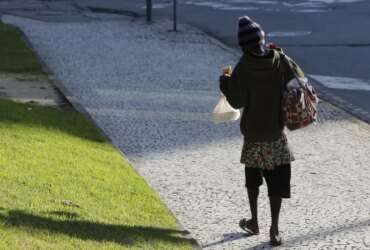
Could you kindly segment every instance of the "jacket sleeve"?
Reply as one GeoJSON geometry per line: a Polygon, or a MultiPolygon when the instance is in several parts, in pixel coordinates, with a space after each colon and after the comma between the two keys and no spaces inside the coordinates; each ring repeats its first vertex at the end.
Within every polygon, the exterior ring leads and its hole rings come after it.
{"type": "Polygon", "coordinates": [[[245,84],[246,83],[242,81],[242,74],[240,64],[237,64],[232,73],[231,76],[220,76],[220,89],[221,91],[225,96],[227,100],[233,108],[238,109],[245,107],[248,101],[247,96],[248,98],[247,87],[245,84]]]}

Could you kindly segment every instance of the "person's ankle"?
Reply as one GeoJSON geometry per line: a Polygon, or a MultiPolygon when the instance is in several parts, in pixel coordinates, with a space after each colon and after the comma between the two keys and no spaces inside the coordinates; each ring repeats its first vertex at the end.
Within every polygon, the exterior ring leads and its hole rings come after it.
{"type": "Polygon", "coordinates": [[[278,226],[276,226],[272,225],[270,228],[270,235],[275,236],[273,235],[278,235],[279,233],[278,226]]]}
{"type": "Polygon", "coordinates": [[[252,223],[256,225],[258,225],[258,219],[252,218],[250,219],[251,223],[252,223]]]}

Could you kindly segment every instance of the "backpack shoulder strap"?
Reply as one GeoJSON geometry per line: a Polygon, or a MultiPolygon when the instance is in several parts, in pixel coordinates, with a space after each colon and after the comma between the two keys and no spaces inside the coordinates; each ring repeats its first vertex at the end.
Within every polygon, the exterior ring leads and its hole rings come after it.
{"type": "MultiPolygon", "coordinates": [[[[291,59],[280,49],[281,50],[277,50],[278,53],[280,57],[283,67],[280,67],[281,72],[284,74],[285,70],[289,70],[296,79],[301,86],[302,87],[306,86],[305,85],[305,84],[299,76],[293,64],[291,59]]],[[[285,82],[284,84],[286,84],[285,82]]]]}

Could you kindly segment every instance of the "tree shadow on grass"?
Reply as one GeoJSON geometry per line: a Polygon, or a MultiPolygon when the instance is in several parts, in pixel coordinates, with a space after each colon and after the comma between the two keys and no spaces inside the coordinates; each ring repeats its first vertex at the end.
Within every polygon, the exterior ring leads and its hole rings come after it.
{"type": "Polygon", "coordinates": [[[60,211],[50,211],[52,212],[48,212],[45,214],[53,215],[66,218],[71,219],[75,219],[79,217],[79,214],[74,212],[60,211]]]}
{"type": "Polygon", "coordinates": [[[62,234],[79,238],[83,240],[88,240],[100,242],[113,242],[122,245],[129,246],[141,242],[156,242],[160,241],[180,244],[187,243],[191,243],[191,240],[184,237],[189,232],[174,229],[153,227],[120,225],[108,224],[94,222],[81,220],[55,220],[55,219],[32,214],[19,210],[10,210],[7,215],[0,214],[0,221],[11,227],[16,227],[51,232],[49,233],[62,234]]]}

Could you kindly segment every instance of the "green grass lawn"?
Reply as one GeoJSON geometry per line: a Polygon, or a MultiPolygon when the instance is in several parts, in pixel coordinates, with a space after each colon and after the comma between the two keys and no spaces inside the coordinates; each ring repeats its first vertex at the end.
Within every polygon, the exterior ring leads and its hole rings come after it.
{"type": "Polygon", "coordinates": [[[20,32],[12,26],[7,25],[0,22],[0,72],[13,73],[31,73],[42,74],[42,70],[37,58],[32,51],[27,47],[25,43],[20,37],[20,32]]]}
{"type": "MultiPolygon", "coordinates": [[[[42,107],[29,104],[22,104],[0,99],[0,249],[191,249],[191,245],[177,225],[174,218],[155,194],[140,176],[125,162],[120,153],[102,138],[94,126],[80,114],[73,110],[42,107]]],[[[21,39],[20,34],[16,29],[0,23],[0,72],[43,74],[37,58],[21,39]]]]}
{"type": "Polygon", "coordinates": [[[0,249],[155,249],[191,249],[191,245],[178,228],[174,218],[144,181],[123,159],[119,152],[103,139],[93,125],[77,112],[17,103],[0,99],[0,249]]]}

